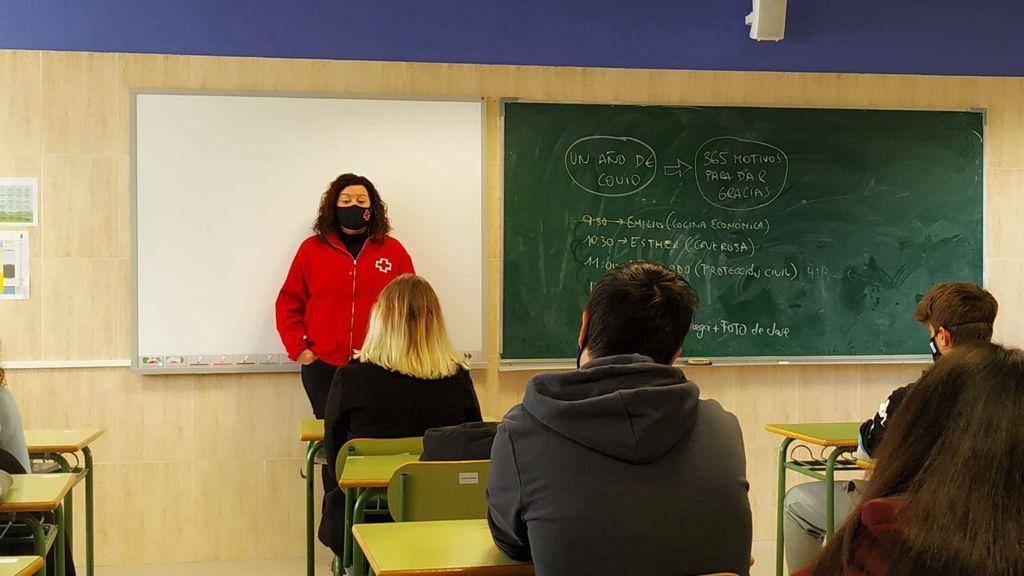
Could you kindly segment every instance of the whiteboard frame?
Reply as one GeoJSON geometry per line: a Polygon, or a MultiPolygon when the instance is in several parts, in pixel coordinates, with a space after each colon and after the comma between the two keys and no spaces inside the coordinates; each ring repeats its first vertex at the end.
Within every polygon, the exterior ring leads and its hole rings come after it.
{"type": "MultiPolygon", "coordinates": [[[[500,179],[499,194],[501,225],[500,251],[498,337],[499,372],[550,370],[570,370],[576,368],[576,358],[530,359],[506,359],[502,356],[504,349],[504,219],[505,181],[504,152],[505,130],[505,105],[509,103],[530,104],[659,107],[682,108],[742,108],[828,110],[891,111],[902,112],[966,112],[980,114],[986,133],[983,137],[982,190],[982,286],[988,289],[988,212],[989,138],[987,132],[987,107],[959,108],[870,108],[859,106],[841,107],[711,104],[693,104],[662,102],[609,101],[553,101],[522,99],[515,97],[501,97],[499,101],[499,155],[500,179]]],[[[792,356],[710,357],[691,357],[690,360],[710,361],[710,364],[690,364],[684,355],[675,366],[703,367],[716,366],[840,365],[861,364],[883,364],[900,365],[929,364],[934,361],[930,354],[915,355],[792,356]]],[[[683,351],[685,355],[685,341],[683,351]]]]}
{"type": "Polygon", "coordinates": [[[250,90],[209,90],[195,89],[131,88],[129,92],[129,188],[131,219],[131,268],[130,275],[131,287],[132,333],[130,367],[133,373],[145,375],[269,373],[292,373],[300,371],[301,365],[295,362],[272,365],[192,366],[154,367],[141,365],[139,350],[139,315],[138,248],[137,123],[137,97],[141,95],[165,95],[232,96],[342,100],[387,100],[441,102],[476,102],[480,105],[481,123],[480,193],[481,197],[481,303],[481,358],[470,363],[471,370],[487,368],[488,348],[488,242],[487,212],[488,208],[487,179],[487,100],[483,97],[458,97],[391,94],[327,93],[250,90]]]}

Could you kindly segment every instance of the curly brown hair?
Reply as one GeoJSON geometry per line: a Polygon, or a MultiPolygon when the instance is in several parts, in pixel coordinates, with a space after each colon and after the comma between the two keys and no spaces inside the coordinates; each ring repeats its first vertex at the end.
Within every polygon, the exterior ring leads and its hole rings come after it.
{"type": "Polygon", "coordinates": [[[335,210],[339,196],[344,189],[350,186],[361,185],[365,187],[369,193],[372,211],[370,220],[368,224],[368,234],[371,239],[380,240],[392,230],[387,213],[387,205],[382,199],[376,188],[368,178],[351,173],[344,173],[333,180],[327,189],[322,195],[318,214],[313,223],[312,229],[323,242],[328,242],[328,234],[333,233],[338,234],[339,228],[335,214],[335,210]]]}

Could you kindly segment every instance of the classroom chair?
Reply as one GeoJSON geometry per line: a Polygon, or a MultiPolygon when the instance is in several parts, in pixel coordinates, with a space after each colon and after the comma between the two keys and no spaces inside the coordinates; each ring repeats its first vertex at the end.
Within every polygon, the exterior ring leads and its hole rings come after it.
{"type": "MultiPolygon", "coordinates": [[[[390,515],[396,522],[413,521],[480,519],[486,518],[487,507],[485,493],[491,460],[474,460],[470,461],[445,461],[411,462],[399,467],[391,476],[387,490],[387,502],[390,515]]],[[[354,576],[360,576],[370,573],[361,553],[353,548],[352,568],[354,576]]]]}
{"type": "Polygon", "coordinates": [[[447,461],[415,462],[403,465],[393,475],[389,483],[387,494],[390,514],[396,522],[413,521],[485,519],[487,507],[485,493],[491,460],[472,461],[447,461]]]}
{"type": "Polygon", "coordinates": [[[366,438],[354,438],[347,441],[339,452],[335,465],[336,477],[341,478],[347,456],[389,455],[406,453],[413,454],[423,454],[423,437],[408,437],[406,438],[388,438],[384,439],[366,438]]]}
{"type": "MultiPolygon", "coordinates": [[[[335,465],[336,478],[341,479],[347,458],[351,456],[366,456],[387,455],[407,453],[414,454],[423,454],[423,441],[422,437],[380,439],[368,438],[354,438],[347,441],[339,452],[335,465]]],[[[362,489],[344,489],[345,513],[345,523],[346,531],[344,540],[343,555],[341,565],[346,566],[351,565],[353,547],[351,533],[352,522],[355,503],[362,489]]],[[[378,510],[370,510],[371,514],[380,512],[381,503],[380,498],[375,498],[378,510]]]]}

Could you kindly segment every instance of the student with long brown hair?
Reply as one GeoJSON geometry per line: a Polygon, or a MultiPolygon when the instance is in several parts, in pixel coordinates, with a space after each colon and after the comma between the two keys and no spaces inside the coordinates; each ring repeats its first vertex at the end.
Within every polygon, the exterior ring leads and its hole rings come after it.
{"type": "Polygon", "coordinates": [[[828,543],[820,557],[800,576],[975,576],[1024,576],[1024,425],[1024,352],[991,344],[976,344],[955,348],[912,387],[876,452],[877,467],[862,504],[828,543]]]}
{"type": "MultiPolygon", "coordinates": [[[[990,342],[999,305],[991,293],[980,286],[967,282],[946,282],[935,286],[926,293],[915,308],[915,319],[928,331],[930,338],[928,344],[935,361],[958,346],[990,342]]],[[[794,486],[785,496],[784,534],[786,561],[792,573],[806,566],[819,554],[825,537],[826,495],[824,482],[808,482],[794,486]]],[[[876,414],[861,425],[859,433],[859,455],[863,457],[874,456],[877,447],[884,437],[889,424],[914,384],[909,384],[893,391],[881,404],[876,414]]],[[[840,521],[848,516],[862,499],[865,483],[861,481],[844,481],[834,483],[834,517],[840,521]]]]}
{"type": "MultiPolygon", "coordinates": [[[[365,341],[353,361],[337,370],[327,402],[324,447],[330,465],[323,467],[331,473],[343,443],[352,438],[391,438],[423,436],[428,429],[481,421],[481,412],[466,361],[450,343],[437,295],[427,281],[415,275],[407,274],[396,279],[384,288],[373,308],[365,341]]],[[[321,540],[341,555],[343,540],[343,499],[332,476],[319,534],[321,540]]]]}

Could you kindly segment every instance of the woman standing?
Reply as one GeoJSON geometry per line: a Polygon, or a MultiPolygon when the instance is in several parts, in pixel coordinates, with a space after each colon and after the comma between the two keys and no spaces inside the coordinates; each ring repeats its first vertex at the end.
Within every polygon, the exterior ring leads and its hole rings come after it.
{"type": "Polygon", "coordinates": [[[372,183],[366,177],[347,173],[337,177],[323,194],[313,229],[315,233],[300,245],[276,302],[277,328],[289,357],[301,363],[302,381],[316,417],[322,419],[335,370],[351,359],[353,351],[361,346],[366,333],[371,308],[383,288],[400,275],[414,272],[412,261],[403,246],[389,235],[391,228],[387,215],[387,206],[372,183]]]}

